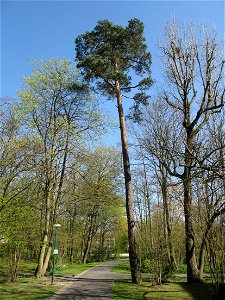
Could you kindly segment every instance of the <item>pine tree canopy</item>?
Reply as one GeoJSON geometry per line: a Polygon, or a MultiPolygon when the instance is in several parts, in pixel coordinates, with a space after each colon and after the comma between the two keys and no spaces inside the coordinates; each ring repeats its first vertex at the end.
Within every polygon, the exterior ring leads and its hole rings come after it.
{"type": "Polygon", "coordinates": [[[100,20],[94,30],[78,36],[75,41],[76,49],[76,56],[77,66],[80,70],[86,81],[90,83],[92,82],[96,83],[97,90],[110,97],[115,97],[118,91],[118,83],[119,85],[120,92],[127,93],[135,88],[139,89],[139,93],[133,97],[134,101],[138,99],[136,106],[140,104],[147,104],[147,98],[145,91],[152,85],[151,72],[151,54],[147,51],[147,47],[144,36],[144,24],[136,18],[135,18],[128,21],[127,27],[116,25],[107,20],[100,20]],[[141,80],[137,82],[138,76],[140,76],[141,80]]]}

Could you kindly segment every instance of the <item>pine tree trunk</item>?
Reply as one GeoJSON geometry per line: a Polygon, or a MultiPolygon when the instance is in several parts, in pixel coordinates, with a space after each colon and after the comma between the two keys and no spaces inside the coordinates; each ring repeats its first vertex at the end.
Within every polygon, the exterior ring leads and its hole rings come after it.
{"type": "Polygon", "coordinates": [[[125,120],[123,112],[122,102],[122,98],[118,81],[116,82],[117,94],[117,102],[119,118],[120,125],[121,139],[122,146],[123,162],[125,182],[126,198],[126,208],[128,227],[129,254],[132,282],[137,284],[141,283],[140,263],[138,258],[137,249],[137,245],[135,227],[134,213],[133,194],[131,175],[128,147],[126,132],[125,120]]]}

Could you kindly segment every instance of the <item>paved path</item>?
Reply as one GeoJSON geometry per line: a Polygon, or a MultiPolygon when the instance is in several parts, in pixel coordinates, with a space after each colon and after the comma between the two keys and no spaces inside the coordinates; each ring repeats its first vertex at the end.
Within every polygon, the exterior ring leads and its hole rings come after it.
{"type": "Polygon", "coordinates": [[[56,295],[51,298],[53,300],[76,299],[85,300],[95,300],[112,299],[112,284],[115,279],[124,278],[131,278],[129,274],[124,274],[111,272],[112,266],[121,262],[121,261],[114,261],[94,267],[91,269],[81,274],[75,279],[73,283],[63,289],[56,295]]]}

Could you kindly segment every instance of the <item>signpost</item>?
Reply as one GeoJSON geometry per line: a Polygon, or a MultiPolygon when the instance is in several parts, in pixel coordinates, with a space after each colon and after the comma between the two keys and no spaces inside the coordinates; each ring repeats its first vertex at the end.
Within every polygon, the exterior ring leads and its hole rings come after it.
{"type": "Polygon", "coordinates": [[[54,246],[53,253],[53,260],[52,275],[52,281],[51,283],[53,286],[54,282],[54,275],[55,271],[56,259],[56,255],[58,255],[58,231],[57,229],[62,225],[58,224],[54,224],[55,232],[54,246]]]}

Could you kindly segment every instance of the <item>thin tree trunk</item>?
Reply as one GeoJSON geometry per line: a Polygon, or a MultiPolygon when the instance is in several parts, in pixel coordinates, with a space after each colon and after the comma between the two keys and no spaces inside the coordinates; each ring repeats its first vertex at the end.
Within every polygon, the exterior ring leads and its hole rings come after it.
{"type": "Polygon", "coordinates": [[[43,239],[41,247],[41,251],[40,252],[38,265],[36,270],[35,273],[36,278],[40,278],[44,276],[43,273],[44,260],[47,246],[48,242],[49,229],[50,219],[50,200],[49,195],[47,195],[46,206],[46,212],[45,227],[43,239]]]}
{"type": "MultiPolygon", "coordinates": [[[[54,147],[56,134],[54,130],[52,137],[53,135],[52,145],[51,143],[50,152],[50,162],[49,164],[48,157],[47,140],[44,141],[45,151],[45,161],[46,171],[45,194],[45,202],[46,206],[45,211],[45,215],[44,234],[39,257],[39,262],[37,268],[35,272],[35,277],[40,278],[44,276],[43,271],[44,261],[49,239],[49,230],[51,214],[51,208],[53,191],[54,183],[54,147]]],[[[56,121],[53,123],[56,124],[56,121]]]]}
{"type": "Polygon", "coordinates": [[[50,257],[51,259],[52,249],[52,245],[48,246],[47,254],[46,254],[43,266],[42,273],[42,277],[44,277],[47,269],[49,265],[50,257]]]}
{"type": "Polygon", "coordinates": [[[141,203],[139,200],[139,198],[138,187],[136,187],[135,191],[136,189],[135,195],[136,193],[136,204],[138,209],[140,224],[142,226],[144,222],[143,214],[142,210],[141,203]]]}
{"type": "Polygon", "coordinates": [[[84,253],[85,249],[86,239],[88,227],[88,221],[89,221],[87,217],[87,220],[85,224],[84,232],[82,240],[81,248],[80,259],[81,263],[83,261],[84,253]]]}
{"type": "Polygon", "coordinates": [[[153,246],[153,241],[152,228],[151,211],[151,201],[150,197],[148,184],[147,177],[146,167],[144,161],[143,163],[144,169],[144,173],[145,189],[145,199],[146,197],[147,217],[146,215],[147,220],[146,225],[149,224],[149,230],[150,242],[150,246],[152,250],[153,246]]]}
{"type": "Polygon", "coordinates": [[[165,219],[165,223],[167,235],[167,239],[168,251],[169,261],[172,268],[177,268],[177,264],[176,262],[174,249],[172,241],[172,233],[170,221],[169,211],[168,196],[168,192],[167,176],[165,168],[161,165],[160,167],[162,176],[161,188],[162,190],[163,204],[165,219]]]}
{"type": "Polygon", "coordinates": [[[100,235],[99,251],[99,261],[104,261],[105,257],[105,251],[104,247],[105,243],[105,235],[106,231],[103,229],[102,228],[100,235]]]}
{"type": "Polygon", "coordinates": [[[90,221],[90,225],[89,227],[87,239],[85,243],[84,251],[82,259],[82,263],[85,264],[86,264],[87,259],[90,252],[93,236],[94,229],[95,223],[95,215],[96,214],[92,213],[90,219],[91,217],[90,221]]]}
{"type": "MultiPolygon", "coordinates": [[[[56,224],[57,218],[58,205],[61,199],[62,193],[62,188],[64,180],[65,171],[68,152],[69,134],[69,129],[68,127],[67,132],[65,150],[63,156],[63,162],[61,171],[59,184],[57,193],[54,203],[54,208],[52,213],[51,214],[50,208],[51,196],[54,192],[54,188],[51,189],[50,187],[47,188],[48,192],[46,193],[48,194],[46,204],[46,220],[44,237],[41,250],[38,267],[37,266],[36,276],[37,278],[44,277],[45,274],[48,267],[49,262],[51,255],[52,250],[51,239],[49,239],[49,232],[50,218],[52,218],[52,224],[56,224]],[[47,246],[48,242],[49,244],[48,249],[47,248],[47,246]]],[[[51,173],[50,182],[54,187],[54,165],[53,161],[54,153],[54,144],[53,142],[51,149],[51,156],[52,158],[50,167],[51,173]]],[[[54,124],[56,124],[56,121],[54,121],[54,124]]],[[[54,138],[55,140],[55,136],[54,134],[54,138]]]]}
{"type": "Polygon", "coordinates": [[[69,248],[69,258],[70,262],[74,263],[73,262],[74,256],[73,254],[75,241],[74,237],[75,233],[75,226],[76,212],[76,208],[74,205],[73,209],[73,213],[71,218],[70,216],[69,227],[70,229],[69,230],[71,238],[71,244],[69,248]]]}
{"type": "Polygon", "coordinates": [[[131,175],[128,147],[126,131],[125,120],[123,112],[122,102],[122,98],[120,88],[118,80],[116,83],[117,93],[117,102],[119,118],[121,137],[122,149],[123,159],[124,175],[125,179],[126,201],[126,208],[128,227],[129,252],[129,256],[131,272],[132,282],[137,284],[141,283],[140,263],[138,258],[137,247],[136,234],[135,229],[134,210],[133,197],[133,193],[131,175]]]}
{"type": "Polygon", "coordinates": [[[39,260],[37,268],[35,272],[35,274],[36,278],[40,278],[42,277],[44,261],[45,253],[47,245],[48,237],[48,235],[46,234],[44,234],[43,243],[42,241],[41,249],[39,257],[39,260]]]}
{"type": "Polygon", "coordinates": [[[57,216],[58,208],[60,201],[62,197],[62,189],[64,181],[65,175],[66,166],[68,154],[69,140],[69,136],[70,124],[68,119],[68,126],[66,136],[65,149],[63,155],[63,159],[61,171],[59,183],[57,193],[54,207],[53,218],[53,223],[54,225],[57,221],[57,216]]]}
{"type": "Polygon", "coordinates": [[[17,273],[18,265],[20,257],[20,251],[16,246],[12,246],[11,250],[10,248],[9,263],[9,274],[10,280],[11,282],[15,282],[17,277],[17,273]]]}

